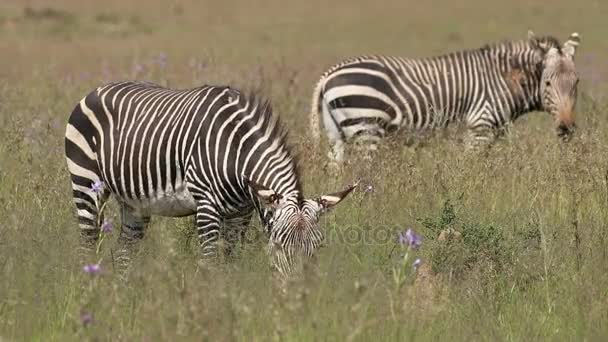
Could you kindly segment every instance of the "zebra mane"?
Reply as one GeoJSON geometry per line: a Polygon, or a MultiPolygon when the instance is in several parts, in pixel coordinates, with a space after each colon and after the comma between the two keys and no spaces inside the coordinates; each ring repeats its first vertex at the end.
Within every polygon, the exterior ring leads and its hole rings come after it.
{"type": "Polygon", "coordinates": [[[278,115],[274,115],[271,101],[265,98],[255,91],[250,91],[247,95],[239,94],[239,101],[237,105],[240,109],[248,106],[256,109],[248,112],[254,116],[252,122],[258,122],[261,118],[261,124],[260,131],[269,136],[269,140],[277,142],[282,148],[282,155],[289,160],[297,181],[296,186],[299,196],[298,201],[302,195],[302,188],[300,180],[301,170],[298,156],[294,154],[292,147],[288,142],[289,135],[288,131],[282,123],[281,119],[278,115]]]}
{"type": "MultiPolygon", "coordinates": [[[[519,40],[504,40],[492,43],[485,44],[480,48],[476,50],[484,51],[507,51],[520,49],[524,47],[531,49],[536,49],[536,48],[529,39],[523,39],[519,40]]],[[[543,45],[549,48],[555,48],[561,53],[561,45],[558,39],[553,36],[541,36],[534,38],[538,45],[543,45]]]]}

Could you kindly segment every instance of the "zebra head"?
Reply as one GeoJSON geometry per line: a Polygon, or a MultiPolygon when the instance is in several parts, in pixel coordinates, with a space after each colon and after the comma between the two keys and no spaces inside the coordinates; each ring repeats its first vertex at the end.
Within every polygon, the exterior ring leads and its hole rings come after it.
{"type": "Polygon", "coordinates": [[[570,138],[576,127],[575,123],[574,110],[577,98],[577,87],[579,79],[576,72],[574,60],[575,53],[580,41],[579,33],[572,33],[566,42],[561,46],[555,41],[535,37],[531,31],[527,34],[532,46],[541,51],[542,56],[542,73],[540,81],[540,96],[544,110],[553,115],[557,122],[557,132],[560,137],[566,140],[570,138]]]}
{"type": "Polygon", "coordinates": [[[343,191],[321,196],[315,199],[303,199],[298,192],[284,196],[273,190],[251,181],[247,181],[264,208],[266,217],[264,224],[270,236],[268,247],[268,251],[274,267],[282,274],[286,275],[292,272],[295,263],[314,256],[315,250],[320,247],[324,239],[324,235],[319,222],[322,215],[342,201],[358,184],[354,184],[343,191]]]}

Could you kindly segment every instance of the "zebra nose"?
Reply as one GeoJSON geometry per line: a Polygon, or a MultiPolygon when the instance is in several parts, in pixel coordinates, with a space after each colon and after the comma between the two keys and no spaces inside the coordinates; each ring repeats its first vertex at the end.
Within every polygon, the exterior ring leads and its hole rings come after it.
{"type": "Polygon", "coordinates": [[[576,124],[574,123],[569,124],[561,123],[558,126],[557,131],[558,137],[559,137],[564,141],[569,141],[572,137],[576,130],[576,124]]]}

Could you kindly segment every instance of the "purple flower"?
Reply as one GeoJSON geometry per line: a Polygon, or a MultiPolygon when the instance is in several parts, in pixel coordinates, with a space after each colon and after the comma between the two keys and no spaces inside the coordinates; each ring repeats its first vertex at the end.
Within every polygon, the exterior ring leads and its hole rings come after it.
{"type": "Polygon", "coordinates": [[[408,243],[405,233],[402,232],[398,234],[398,240],[399,244],[403,245],[407,245],[408,243]]]}
{"type": "Polygon", "coordinates": [[[404,232],[400,233],[398,237],[399,243],[400,244],[404,246],[407,246],[411,248],[416,249],[422,244],[422,237],[417,234],[410,228],[409,228],[404,232]]]}
{"type": "Polygon", "coordinates": [[[107,63],[108,62],[104,62],[102,66],[102,74],[105,80],[111,78],[111,71],[107,63]]]}
{"type": "Polygon", "coordinates": [[[136,75],[140,74],[144,72],[144,66],[142,64],[136,63],[135,63],[133,67],[133,71],[135,74],[136,75]]]}
{"type": "Polygon", "coordinates": [[[99,179],[92,184],[91,188],[93,192],[98,194],[102,192],[103,186],[103,181],[102,183],[99,179]]]}
{"type": "Polygon", "coordinates": [[[412,229],[408,229],[405,234],[407,238],[408,242],[408,245],[413,248],[416,249],[421,246],[422,242],[422,237],[415,233],[412,229]]]}
{"type": "Polygon", "coordinates": [[[101,226],[101,231],[106,234],[110,233],[113,231],[113,227],[111,221],[107,220],[104,220],[103,224],[101,226]]]}
{"type": "Polygon", "coordinates": [[[93,321],[93,315],[89,312],[82,312],[80,316],[81,325],[86,326],[90,325],[93,321]]]}
{"type": "Polygon", "coordinates": [[[413,266],[414,270],[418,270],[419,265],[420,267],[421,262],[422,262],[420,258],[418,258],[413,262],[413,266]]]}
{"type": "Polygon", "coordinates": [[[164,69],[166,67],[167,61],[167,55],[163,52],[161,52],[158,57],[157,62],[160,67],[164,69]]]}
{"type": "Polygon", "coordinates": [[[101,266],[98,264],[88,264],[83,267],[83,271],[88,274],[94,275],[100,273],[101,271],[101,266]]]}

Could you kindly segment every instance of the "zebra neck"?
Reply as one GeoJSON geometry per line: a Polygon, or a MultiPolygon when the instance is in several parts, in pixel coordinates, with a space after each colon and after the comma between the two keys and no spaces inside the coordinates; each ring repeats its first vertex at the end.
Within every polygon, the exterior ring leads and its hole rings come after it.
{"type": "Polygon", "coordinates": [[[493,62],[494,67],[498,69],[499,73],[503,77],[507,87],[505,91],[509,93],[512,100],[509,104],[511,108],[512,120],[520,116],[529,112],[543,109],[540,93],[540,86],[542,74],[542,57],[525,41],[517,41],[494,46],[488,50],[493,62]]]}

